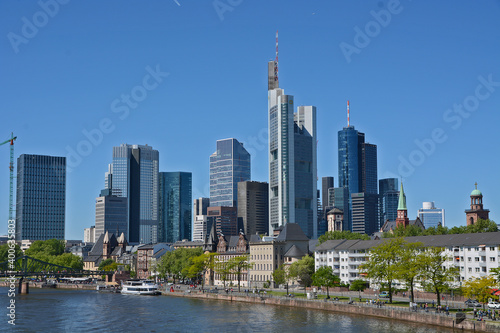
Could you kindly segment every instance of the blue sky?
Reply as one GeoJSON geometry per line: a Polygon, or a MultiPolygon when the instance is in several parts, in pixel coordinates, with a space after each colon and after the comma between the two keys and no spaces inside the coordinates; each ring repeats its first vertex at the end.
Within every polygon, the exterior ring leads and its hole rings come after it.
{"type": "MultiPolygon", "coordinates": [[[[337,185],[337,133],[346,123],[346,101],[351,100],[351,125],[366,134],[366,140],[378,146],[378,177],[403,177],[410,218],[414,218],[423,201],[434,201],[437,207],[446,209],[446,225],[465,225],[465,211],[470,203],[469,195],[477,181],[492,220],[500,222],[498,209],[500,181],[497,127],[500,119],[500,1],[251,1],[245,0],[189,1],[185,0],[117,1],[0,1],[0,79],[2,120],[0,124],[0,139],[7,139],[12,131],[19,137],[14,148],[16,158],[23,153],[68,156],[66,239],[83,239],[83,229],[94,224],[95,198],[104,186],[104,173],[111,161],[112,147],[122,143],[151,145],[160,151],[160,171],[189,171],[193,173],[193,197],[208,196],[209,157],[215,150],[216,140],[233,137],[243,142],[252,154],[252,180],[267,181],[267,62],[275,57],[275,31],[279,30],[279,63],[280,85],[300,105],[315,105],[317,109],[318,151],[318,177],[333,176],[337,185]]],[[[0,154],[0,217],[7,222],[8,212],[9,157],[8,146],[1,146],[0,154]]],[[[7,234],[7,223],[1,223],[0,234],[7,234]]]]}

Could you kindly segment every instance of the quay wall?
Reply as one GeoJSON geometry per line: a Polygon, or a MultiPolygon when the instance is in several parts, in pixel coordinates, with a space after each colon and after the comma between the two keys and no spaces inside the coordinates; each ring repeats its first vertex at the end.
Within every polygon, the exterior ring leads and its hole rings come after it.
{"type": "Polygon", "coordinates": [[[478,321],[466,320],[456,325],[454,316],[440,316],[429,313],[421,312],[413,312],[406,309],[399,309],[384,307],[381,308],[368,306],[363,306],[341,302],[299,299],[295,298],[275,297],[258,297],[203,293],[164,292],[162,295],[195,298],[242,302],[295,307],[321,310],[359,315],[393,319],[416,323],[420,323],[476,332],[498,333],[500,327],[492,323],[485,321],[478,321]]]}

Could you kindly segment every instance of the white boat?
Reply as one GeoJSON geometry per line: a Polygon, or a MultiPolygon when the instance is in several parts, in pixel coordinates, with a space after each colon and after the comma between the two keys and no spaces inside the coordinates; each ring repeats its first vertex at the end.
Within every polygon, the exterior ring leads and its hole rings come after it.
{"type": "Polygon", "coordinates": [[[153,282],[155,281],[149,280],[141,280],[135,279],[133,280],[129,280],[122,282],[122,286],[121,293],[124,294],[148,295],[158,295],[161,293],[158,289],[158,285],[153,282]]]}

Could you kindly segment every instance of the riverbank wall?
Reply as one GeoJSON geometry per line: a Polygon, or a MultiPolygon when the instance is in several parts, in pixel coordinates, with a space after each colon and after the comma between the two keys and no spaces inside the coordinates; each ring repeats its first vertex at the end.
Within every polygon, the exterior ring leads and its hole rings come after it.
{"type": "Polygon", "coordinates": [[[430,313],[420,312],[414,312],[404,308],[400,309],[393,307],[385,306],[381,307],[360,305],[355,303],[339,302],[282,297],[270,297],[240,296],[219,294],[205,293],[164,292],[163,295],[170,296],[204,299],[220,300],[234,302],[241,302],[271,305],[285,306],[320,310],[357,315],[399,320],[416,323],[452,328],[463,331],[497,333],[500,331],[500,325],[491,322],[467,320],[457,323],[453,316],[441,316],[430,313]]]}
{"type": "MultiPolygon", "coordinates": [[[[55,288],[60,289],[70,289],[89,290],[96,290],[96,285],[94,284],[69,283],[68,283],[57,283],[56,285],[55,283],[55,288]]],[[[41,282],[34,282],[30,281],[29,283],[29,287],[32,288],[47,288],[41,286],[45,283],[41,282]]],[[[0,281],[0,287],[8,287],[9,285],[8,283],[4,281],[0,281]]],[[[16,288],[18,284],[19,283],[16,283],[16,288]]]]}

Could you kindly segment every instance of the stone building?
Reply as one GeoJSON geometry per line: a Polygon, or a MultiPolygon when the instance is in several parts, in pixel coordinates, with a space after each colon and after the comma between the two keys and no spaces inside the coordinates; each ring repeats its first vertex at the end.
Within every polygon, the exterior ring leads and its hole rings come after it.
{"type": "Polygon", "coordinates": [[[482,202],[483,197],[482,193],[477,188],[477,183],[475,183],[475,189],[471,193],[470,197],[471,201],[470,209],[465,210],[466,216],[466,220],[467,226],[472,225],[477,222],[478,219],[482,219],[487,220],[489,217],[489,210],[483,208],[483,200],[482,202]]]}

